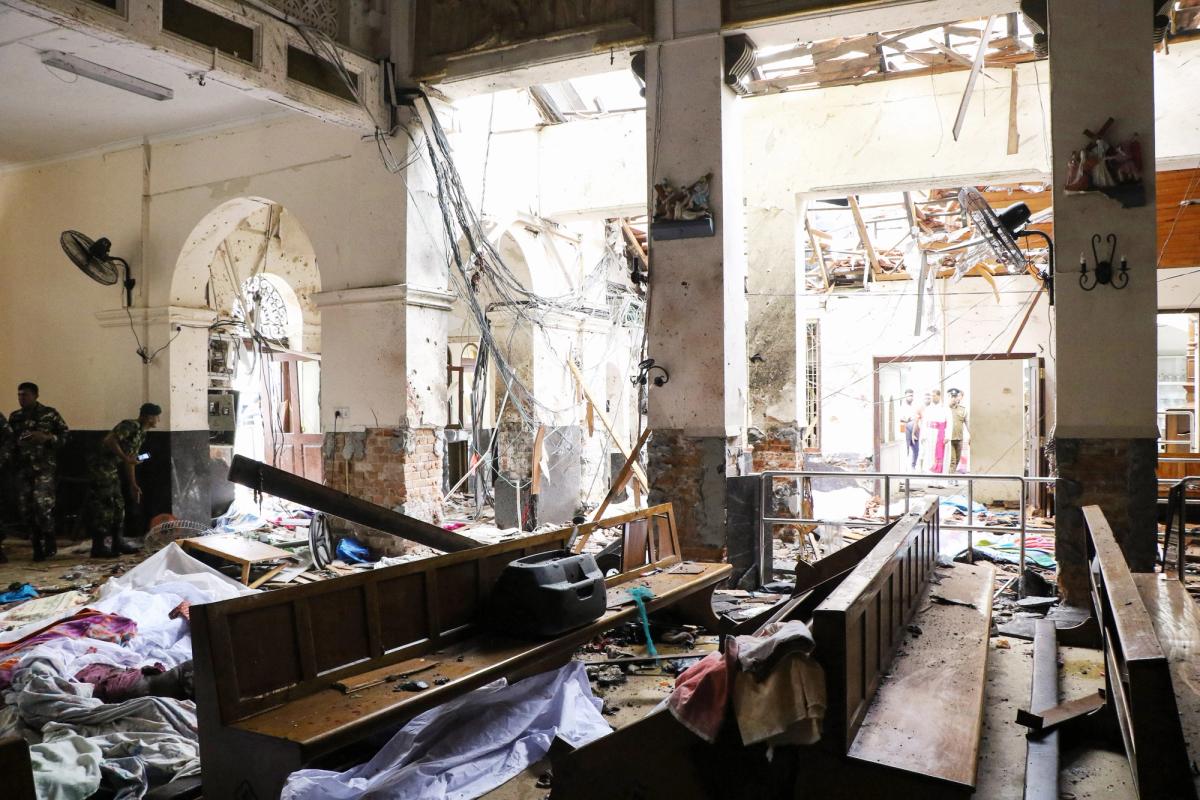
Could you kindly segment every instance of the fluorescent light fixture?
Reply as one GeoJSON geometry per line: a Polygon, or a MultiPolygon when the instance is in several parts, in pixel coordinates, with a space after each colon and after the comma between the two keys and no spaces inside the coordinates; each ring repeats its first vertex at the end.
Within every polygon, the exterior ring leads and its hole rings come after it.
{"type": "Polygon", "coordinates": [[[174,99],[173,90],[81,58],[74,55],[54,50],[41,52],[41,60],[44,65],[52,67],[117,88],[159,101],[174,99]]]}

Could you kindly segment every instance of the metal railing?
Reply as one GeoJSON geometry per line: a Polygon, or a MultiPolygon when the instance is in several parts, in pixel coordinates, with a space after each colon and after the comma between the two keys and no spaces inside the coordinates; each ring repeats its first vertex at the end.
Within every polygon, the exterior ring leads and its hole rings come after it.
{"type": "Polygon", "coordinates": [[[880,527],[909,512],[913,495],[912,485],[946,481],[966,482],[966,523],[943,523],[940,530],[961,530],[966,532],[968,560],[973,562],[973,544],[975,532],[996,531],[1019,534],[1019,557],[1022,571],[1026,565],[1027,503],[1031,484],[1052,484],[1058,479],[1015,475],[960,474],[942,475],[923,473],[901,473],[779,470],[762,472],[759,497],[760,543],[760,579],[765,583],[773,579],[773,555],[766,543],[772,540],[771,529],[776,525],[840,524],[849,527],[880,527]],[[829,478],[856,481],[874,481],[882,483],[882,500],[883,520],[844,520],[771,516],[768,504],[774,498],[773,487],[776,480],[825,479],[829,478]],[[975,481],[1013,483],[1017,485],[1019,500],[1018,527],[975,524],[974,498],[975,481]],[[904,509],[900,514],[891,514],[892,483],[903,483],[904,509]]]}

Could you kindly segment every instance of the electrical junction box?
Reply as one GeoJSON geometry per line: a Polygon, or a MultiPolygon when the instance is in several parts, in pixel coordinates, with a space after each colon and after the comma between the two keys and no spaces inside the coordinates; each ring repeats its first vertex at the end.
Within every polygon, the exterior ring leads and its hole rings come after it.
{"type": "Polygon", "coordinates": [[[237,416],[238,392],[231,390],[222,390],[218,391],[210,390],[208,394],[208,425],[210,433],[210,441],[219,444],[232,444],[234,435],[236,430],[237,416]]]}

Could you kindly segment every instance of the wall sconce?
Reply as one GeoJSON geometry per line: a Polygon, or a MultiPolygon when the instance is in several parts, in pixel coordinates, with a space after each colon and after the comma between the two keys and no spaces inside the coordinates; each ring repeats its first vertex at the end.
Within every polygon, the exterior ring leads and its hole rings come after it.
{"type": "Polygon", "coordinates": [[[1101,241],[1101,235],[1096,233],[1092,238],[1093,258],[1095,262],[1094,270],[1089,271],[1085,256],[1081,253],[1080,262],[1080,286],[1086,291],[1090,291],[1100,285],[1110,285],[1117,290],[1125,288],[1128,284],[1128,270],[1126,258],[1122,256],[1119,267],[1114,274],[1113,262],[1116,247],[1117,237],[1113,234],[1109,234],[1106,239],[1110,246],[1110,252],[1106,260],[1101,260],[1096,249],[1101,241]],[[1092,279],[1089,286],[1087,281],[1090,274],[1092,279]]]}
{"type": "Polygon", "coordinates": [[[648,358],[639,363],[638,368],[639,370],[638,375],[631,377],[631,382],[635,385],[646,385],[650,380],[657,388],[665,385],[670,379],[669,372],[664,368],[656,364],[654,359],[648,358]],[[648,375],[655,370],[662,372],[651,380],[648,375]]]}

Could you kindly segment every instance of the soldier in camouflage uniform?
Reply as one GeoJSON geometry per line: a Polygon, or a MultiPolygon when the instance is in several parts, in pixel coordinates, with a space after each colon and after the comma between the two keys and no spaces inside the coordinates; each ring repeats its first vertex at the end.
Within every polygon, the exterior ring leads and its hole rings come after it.
{"type": "Polygon", "coordinates": [[[11,414],[9,420],[15,439],[15,469],[18,481],[18,504],[21,517],[30,530],[35,562],[53,556],[57,550],[55,538],[55,514],[57,458],[59,450],[65,441],[68,430],[67,424],[56,410],[38,402],[39,392],[37,384],[25,382],[18,385],[18,400],[21,407],[11,414]]]}
{"type": "MultiPolygon", "coordinates": [[[[4,477],[4,470],[11,455],[14,443],[14,439],[11,428],[6,417],[0,412],[0,478],[4,477]]],[[[4,534],[4,520],[0,517],[0,563],[7,563],[8,559],[3,550],[2,545],[4,534]]],[[[3,495],[6,490],[2,482],[0,482],[0,499],[3,499],[3,495]]]]}
{"type": "Polygon", "coordinates": [[[88,516],[93,532],[91,557],[108,557],[135,552],[138,548],[123,541],[125,507],[119,470],[125,470],[132,499],[136,504],[141,502],[142,493],[136,479],[136,468],[146,430],[156,427],[162,409],[154,403],[146,403],[141,406],[137,420],[127,419],[117,424],[105,438],[89,464],[90,490],[88,504],[88,516]],[[111,548],[106,542],[106,536],[111,536],[111,548]]]}

